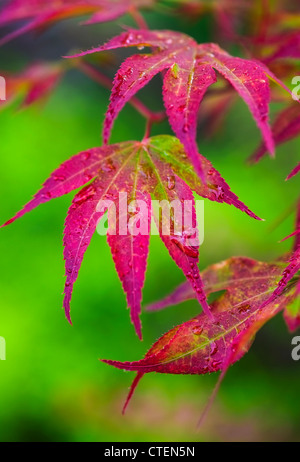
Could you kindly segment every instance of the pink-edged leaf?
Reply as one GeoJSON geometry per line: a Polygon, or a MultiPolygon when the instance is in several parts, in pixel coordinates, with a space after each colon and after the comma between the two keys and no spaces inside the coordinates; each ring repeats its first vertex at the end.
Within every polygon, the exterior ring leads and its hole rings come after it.
{"type": "MultiPolygon", "coordinates": [[[[204,197],[221,202],[233,203],[229,188],[216,196],[216,184],[201,184],[179,140],[170,136],[156,136],[140,143],[131,141],[88,150],[77,155],[63,164],[53,173],[33,199],[16,216],[6,223],[7,225],[39,205],[74,190],[94,180],[75,196],[66,220],[64,239],[66,267],[66,279],[64,306],[67,318],[70,322],[70,304],[72,292],[85,253],[99,220],[108,208],[109,235],[108,239],[117,271],[125,292],[133,323],[140,338],[141,328],[139,318],[149,245],[149,225],[151,213],[150,194],[154,199],[166,201],[171,204],[176,199],[181,209],[187,202],[188,220],[186,222],[185,207],[181,222],[176,214],[162,215],[164,222],[169,216],[170,224],[169,234],[161,233],[162,238],[172,258],[187,277],[205,311],[209,316],[209,311],[197,264],[199,255],[198,233],[194,205],[193,190],[204,197]],[[120,203],[121,194],[126,194],[126,203],[120,203]],[[110,213],[115,205],[116,219],[110,213]],[[131,233],[132,228],[139,231],[131,233]],[[119,227],[120,221],[125,226],[119,227]],[[182,226],[178,230],[178,222],[182,226]],[[143,205],[139,213],[139,207],[143,205]]],[[[238,206],[248,214],[255,217],[243,204],[238,202],[238,206]]]]}
{"type": "MultiPolygon", "coordinates": [[[[76,195],[68,212],[65,224],[64,237],[64,255],[66,271],[66,280],[64,293],[65,295],[63,305],[67,319],[71,324],[70,309],[70,305],[74,283],[76,282],[79,270],[81,266],[84,255],[89,245],[96,228],[98,222],[106,211],[98,212],[97,209],[98,204],[105,194],[102,185],[99,180],[95,180],[92,184],[84,188],[76,195]]],[[[108,181],[108,185],[111,178],[104,179],[108,181]]]]}
{"type": "MultiPolygon", "coordinates": [[[[258,331],[272,318],[280,311],[284,310],[284,318],[288,307],[295,301],[295,292],[292,290],[289,294],[281,299],[277,305],[271,304],[266,306],[264,310],[258,312],[255,320],[250,322],[246,323],[243,329],[231,342],[226,353],[223,361],[221,373],[211,396],[202,413],[198,423],[198,428],[201,426],[216,397],[222,382],[230,366],[236,362],[248,352],[253,342],[258,331]]],[[[128,397],[128,403],[132,396],[134,389],[128,397]]],[[[136,388],[137,384],[133,387],[136,388]]]]}
{"type": "Polygon", "coordinates": [[[180,34],[176,32],[160,30],[162,31],[129,29],[128,31],[124,32],[108,41],[106,44],[69,56],[64,56],[67,58],[76,58],[81,57],[98,52],[107,51],[120,48],[138,47],[139,48],[146,47],[155,48],[158,56],[158,51],[167,50],[172,50],[174,55],[178,50],[178,40],[180,35],[181,44],[181,48],[186,40],[190,46],[195,46],[196,42],[185,34],[180,34]]]}
{"type": "MultiPolygon", "coordinates": [[[[150,195],[157,200],[178,201],[181,208],[184,201],[188,202],[189,221],[185,221],[185,211],[183,215],[182,227],[178,230],[178,215],[171,213],[170,234],[160,234],[172,258],[181,269],[188,279],[204,309],[209,314],[207,303],[197,264],[199,247],[194,206],[193,190],[202,196],[220,202],[234,203],[229,187],[216,195],[217,186],[213,184],[201,184],[179,140],[170,136],[158,136],[139,142],[128,142],[91,149],[75,156],[56,170],[45,183],[43,187],[36,195],[8,224],[44,202],[67,193],[94,180],[75,196],[66,220],[64,239],[66,267],[66,280],[64,305],[66,316],[70,321],[70,302],[73,288],[86,250],[99,220],[104,215],[103,207],[108,209],[109,234],[108,238],[116,268],[124,289],[131,312],[131,318],[140,337],[141,331],[139,317],[149,244],[150,195]],[[140,203],[145,204],[140,213],[130,207],[140,207],[140,203]],[[126,204],[120,202],[120,195],[126,193],[126,204]],[[132,226],[138,227],[139,233],[131,233],[132,226]],[[125,219],[125,229],[116,225],[125,219]],[[111,214],[114,205],[116,210],[116,221],[111,214]],[[146,223],[146,232],[145,227],[141,227],[141,222],[146,223]],[[133,225],[137,219],[139,225],[133,225]]],[[[236,205],[250,215],[256,216],[238,201],[236,205]]],[[[213,170],[212,177],[217,176],[213,170]]]]}
{"type": "Polygon", "coordinates": [[[147,259],[149,234],[145,236],[138,235],[135,240],[127,232],[127,228],[119,231],[119,225],[115,230],[115,235],[113,231],[116,226],[116,218],[121,219],[119,214],[110,216],[111,207],[115,205],[116,211],[127,214],[127,209],[119,210],[119,192],[131,192],[130,188],[135,185],[128,181],[136,163],[135,156],[137,149],[131,142],[118,145],[109,146],[102,148],[105,154],[98,165],[97,178],[93,183],[82,190],[75,196],[66,221],[64,239],[67,281],[66,279],[64,306],[67,317],[70,321],[70,304],[73,288],[86,250],[90,242],[99,221],[108,209],[109,229],[108,242],[111,248],[117,271],[123,285],[131,311],[131,316],[137,332],[141,338],[141,329],[138,316],[140,312],[141,292],[143,285],[147,259]],[[142,271],[136,281],[132,277],[131,262],[136,275],[136,268],[142,271]],[[144,246],[138,255],[137,244],[144,246]],[[125,271],[125,258],[127,266],[125,271]]]}
{"type": "MultiPolygon", "coordinates": [[[[296,137],[300,134],[300,109],[299,105],[294,103],[294,104],[286,108],[278,114],[272,126],[273,137],[275,142],[276,146],[284,143],[296,137]]],[[[266,154],[267,150],[266,146],[263,142],[257,150],[252,156],[250,160],[254,162],[257,162],[266,154]]],[[[290,178],[296,174],[297,169],[294,174],[293,172],[287,177],[290,178]]]]}
{"type": "MultiPolygon", "coordinates": [[[[266,321],[282,310],[290,301],[289,296],[290,292],[273,302],[266,310],[262,311],[260,306],[273,290],[279,277],[278,265],[251,261],[251,265],[254,275],[251,281],[243,284],[238,284],[211,304],[211,309],[214,314],[213,321],[203,313],[196,317],[172,329],[158,340],[142,360],[133,362],[103,361],[120,369],[139,372],[130,393],[130,398],[138,382],[144,373],[153,372],[179,374],[202,374],[225,370],[232,364],[241,358],[248,350],[257,331],[266,321]],[[255,275],[263,271],[263,267],[267,272],[263,281],[255,275]]],[[[243,263],[239,261],[240,269],[243,274],[244,268],[243,263]]],[[[223,275],[227,274],[223,270],[223,275]]]]}
{"type": "Polygon", "coordinates": [[[134,56],[123,64],[117,74],[109,108],[104,125],[104,139],[107,141],[113,121],[124,104],[131,97],[159,71],[169,69],[164,74],[163,97],[170,123],[173,130],[185,146],[187,153],[202,181],[205,177],[202,163],[203,159],[199,157],[196,142],[196,124],[197,112],[205,92],[217,80],[213,68],[227,79],[244,100],[248,106],[261,132],[271,154],[275,151],[271,132],[268,122],[270,91],[268,79],[266,72],[267,68],[258,62],[237,58],[231,56],[214,44],[208,44],[198,45],[193,39],[182,33],[167,31],[131,30],[111,39],[107,44],[69,57],[79,57],[96,52],[125,47],[149,47],[153,49],[152,54],[139,56],[134,56]]]}
{"type": "MultiPolygon", "coordinates": [[[[201,274],[205,292],[208,295],[212,293],[225,290],[229,292],[235,291],[240,287],[242,288],[250,284],[252,287],[265,284],[266,280],[271,281],[271,279],[278,280],[282,271],[285,266],[283,262],[271,264],[261,262],[245,257],[233,257],[231,258],[210,266],[205,270],[201,274]],[[269,271],[272,275],[270,276],[269,271]]],[[[148,311],[157,311],[183,302],[195,298],[195,295],[187,282],[184,282],[169,295],[163,299],[146,307],[148,311]]]]}

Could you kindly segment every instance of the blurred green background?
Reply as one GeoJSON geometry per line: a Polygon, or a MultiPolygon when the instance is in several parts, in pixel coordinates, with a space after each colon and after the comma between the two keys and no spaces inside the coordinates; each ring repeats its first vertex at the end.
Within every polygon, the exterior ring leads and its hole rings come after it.
{"type": "MultiPolygon", "coordinates": [[[[230,369],[201,432],[195,432],[196,423],[217,379],[217,375],[203,376],[171,376],[152,373],[144,377],[125,416],[121,416],[121,408],[134,375],[102,364],[98,359],[136,360],[142,357],[155,340],[172,327],[198,314],[199,306],[193,301],[156,313],[142,313],[144,342],[139,341],[130,322],[125,300],[105,238],[95,235],[88,250],[74,290],[72,308],[73,328],[67,324],[62,308],[63,275],[62,238],[64,220],[72,194],[42,206],[9,227],[1,230],[0,250],[1,260],[0,335],[6,338],[8,360],[0,362],[0,441],[275,441],[300,441],[300,407],[299,394],[300,364],[291,360],[291,337],[280,314],[260,332],[248,355],[230,369]]],[[[291,242],[277,243],[281,238],[293,231],[293,213],[272,230],[274,223],[292,207],[298,196],[297,177],[288,182],[283,181],[298,160],[299,141],[294,141],[278,149],[276,160],[264,159],[258,166],[248,167],[245,161],[260,141],[260,135],[244,103],[239,100],[228,114],[222,129],[209,140],[199,131],[199,149],[223,175],[235,193],[256,213],[267,221],[257,222],[232,207],[205,201],[205,239],[201,249],[200,268],[236,254],[269,261],[289,250],[291,242]]],[[[75,153],[100,144],[101,123],[108,103],[109,92],[72,70],[44,106],[18,110],[18,102],[0,112],[1,168],[0,172],[1,222],[6,221],[29,200],[52,170],[75,153]]],[[[83,49],[102,42],[120,30],[120,24],[132,24],[129,17],[115,23],[80,29],[72,20],[59,25],[37,38],[25,36],[0,51],[1,68],[18,69],[31,59],[56,59],[74,49],[83,49]]],[[[152,240],[144,294],[144,304],[157,300],[171,291],[183,278],[160,241],[155,235],[152,240]]],[[[214,40],[210,17],[191,25],[178,18],[148,14],[147,19],[152,27],[182,30],[193,36],[200,42],[214,40]]],[[[112,142],[142,138],[145,121],[128,104],[115,123],[112,142]]],[[[154,109],[162,108],[159,77],[138,96],[154,109]]],[[[166,122],[153,128],[153,134],[172,132],[166,122]]]]}

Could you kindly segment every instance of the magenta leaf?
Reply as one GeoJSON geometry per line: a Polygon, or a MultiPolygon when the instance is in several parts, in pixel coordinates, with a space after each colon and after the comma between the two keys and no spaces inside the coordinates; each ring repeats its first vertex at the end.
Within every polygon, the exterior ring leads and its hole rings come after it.
{"type": "Polygon", "coordinates": [[[135,177],[132,178],[132,184],[128,183],[131,173],[129,168],[123,171],[122,183],[126,184],[126,188],[128,192],[128,198],[121,209],[119,202],[116,203],[117,211],[117,220],[113,227],[110,222],[110,227],[108,231],[108,243],[111,249],[117,272],[122,283],[124,291],[127,295],[128,306],[131,307],[131,319],[134,326],[139,337],[142,338],[141,329],[141,325],[139,317],[141,311],[142,291],[144,284],[148,255],[151,219],[151,197],[145,190],[145,184],[139,176],[139,170],[135,169],[135,177]],[[144,234],[129,233],[121,237],[115,232],[118,228],[122,219],[126,220],[126,208],[132,201],[134,202],[131,206],[131,220],[133,220],[132,226],[143,228],[148,232],[144,234]],[[137,210],[140,216],[136,219],[133,217],[137,210]],[[145,213],[143,209],[146,205],[145,213]]]}
{"type": "Polygon", "coordinates": [[[295,176],[295,175],[299,173],[300,169],[300,161],[294,168],[291,172],[287,177],[286,180],[288,180],[295,176]]]}
{"type": "MultiPolygon", "coordinates": [[[[271,280],[272,277],[278,280],[281,272],[286,266],[284,262],[273,263],[273,265],[261,262],[245,257],[232,257],[232,258],[210,266],[205,270],[201,274],[205,292],[208,295],[215,292],[226,290],[230,293],[233,291],[237,291],[239,287],[243,287],[249,285],[259,284],[263,285],[266,279],[271,280]],[[273,276],[269,276],[268,271],[271,270],[273,276]]],[[[161,310],[170,306],[179,304],[191,299],[195,299],[195,295],[187,282],[184,282],[173,291],[170,295],[159,301],[147,306],[147,311],[154,311],[161,310]]]]}
{"type": "MultiPolygon", "coordinates": [[[[13,222],[38,206],[43,203],[59,197],[72,191],[84,185],[96,176],[100,168],[104,158],[114,152],[114,147],[109,146],[102,148],[96,148],[80,153],[64,163],[56,170],[52,173],[50,177],[44,184],[42,188],[26,206],[4,225],[5,226],[13,222]]],[[[124,150],[129,147],[129,143],[123,143],[119,148],[124,150]]]]}
{"type": "Polygon", "coordinates": [[[251,216],[257,218],[230,190],[208,161],[204,159],[205,174],[211,183],[201,184],[181,144],[176,138],[168,136],[158,136],[139,142],[128,142],[96,148],[80,153],[64,163],[53,172],[42,188],[26,206],[4,225],[8,225],[39,205],[86,185],[74,198],[66,219],[64,237],[64,254],[66,269],[66,278],[64,305],[66,316],[70,322],[70,304],[73,288],[84,256],[99,221],[108,209],[108,238],[117,272],[122,283],[131,312],[131,318],[138,334],[141,338],[141,327],[139,318],[149,245],[149,232],[151,213],[156,218],[160,235],[172,258],[186,276],[192,289],[207,315],[211,317],[198,267],[199,251],[199,241],[194,202],[193,191],[205,198],[234,205],[251,216]],[[151,197],[160,205],[167,203],[169,209],[158,215],[156,210],[152,210],[151,197]],[[179,213],[175,213],[175,204],[179,213]],[[165,231],[167,223],[170,227],[165,231]]]}
{"type": "Polygon", "coordinates": [[[23,20],[29,20],[26,24],[0,39],[0,46],[21,35],[30,31],[47,27],[58,21],[69,18],[92,14],[91,18],[84,23],[87,24],[93,24],[108,21],[112,21],[137,8],[149,7],[152,6],[155,0],[52,0],[48,1],[44,0],[31,0],[24,2],[24,0],[10,0],[0,11],[0,26],[5,26],[23,20]]]}
{"type": "Polygon", "coordinates": [[[174,328],[160,338],[147,353],[144,359],[133,362],[124,362],[103,360],[108,364],[124,370],[134,371],[138,373],[126,402],[125,409],[139,381],[145,373],[154,372],[173,374],[204,374],[219,371],[226,372],[229,366],[240,359],[249,349],[256,333],[266,322],[294,300],[294,292],[292,288],[285,295],[275,300],[262,311],[260,307],[274,289],[282,271],[282,263],[269,264],[243,258],[233,258],[229,260],[213,266],[206,270],[207,281],[205,285],[211,284],[211,290],[220,290],[220,287],[226,289],[225,293],[212,303],[211,308],[214,318],[210,318],[204,313],[174,328]]]}
{"type": "Polygon", "coordinates": [[[112,39],[105,45],[78,54],[73,57],[83,56],[101,51],[124,47],[149,47],[154,50],[151,54],[136,55],[124,61],[115,79],[110,102],[104,125],[104,141],[108,141],[113,122],[119,112],[126,102],[158,72],[168,69],[164,76],[163,97],[170,123],[175,133],[184,145],[187,153],[201,179],[204,180],[204,175],[201,156],[199,158],[196,142],[196,115],[202,99],[206,91],[216,80],[214,69],[227,79],[244,100],[248,106],[257,124],[261,131],[268,150],[273,154],[274,146],[271,132],[268,122],[270,91],[266,67],[258,62],[237,58],[231,56],[214,44],[197,44],[192,38],[180,33],[168,31],[159,31],[137,30],[132,29],[112,39]]]}
{"type": "Polygon", "coordinates": [[[59,83],[66,71],[66,67],[61,63],[56,63],[38,62],[29,66],[24,70],[19,73],[13,74],[4,72],[0,74],[5,77],[6,83],[6,100],[0,102],[0,108],[3,107],[15,100],[21,94],[23,98],[22,107],[26,107],[48,97],[59,83]]]}
{"type": "Polygon", "coordinates": [[[282,36],[278,46],[276,50],[269,56],[264,60],[268,63],[276,60],[285,58],[300,59],[300,35],[299,31],[293,32],[287,34],[283,38],[282,36]]]}

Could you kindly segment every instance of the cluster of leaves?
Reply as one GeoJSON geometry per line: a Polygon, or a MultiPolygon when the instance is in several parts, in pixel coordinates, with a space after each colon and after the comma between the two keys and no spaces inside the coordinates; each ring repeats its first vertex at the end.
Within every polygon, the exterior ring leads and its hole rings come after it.
{"type": "Polygon", "coordinates": [[[65,0],[53,0],[49,1],[43,0],[28,0],[24,6],[24,0],[11,0],[5,5],[1,12],[0,21],[0,25],[4,26],[12,24],[22,20],[28,21],[23,26],[4,36],[0,41],[0,46],[13,39],[27,32],[37,30],[42,30],[57,22],[68,18],[86,15],[92,15],[84,24],[92,24],[115,20],[127,13],[135,14],[140,7],[150,7],[154,5],[155,0],[65,0]]]}
{"type": "MultiPolygon", "coordinates": [[[[296,303],[300,288],[298,273],[300,269],[300,209],[297,216],[296,231],[290,236],[296,236],[295,246],[288,261],[282,259],[273,263],[265,263],[238,257],[213,265],[200,274],[198,267],[199,245],[190,245],[191,231],[185,226],[181,234],[176,233],[176,217],[172,211],[170,235],[162,234],[163,215],[151,208],[151,199],[183,202],[188,199],[192,203],[193,229],[196,223],[193,192],[206,199],[231,205],[255,219],[259,219],[232,191],[220,174],[198,150],[197,139],[198,113],[200,106],[211,133],[217,127],[238,94],[247,105],[262,135],[262,144],[250,158],[257,162],[268,152],[274,156],[275,146],[296,137],[300,131],[300,111],[298,103],[291,104],[290,92],[283,82],[295,74],[296,60],[300,58],[300,33],[293,28],[300,22],[300,17],[279,0],[273,9],[268,2],[253,2],[226,0],[209,4],[200,1],[108,0],[46,1],[36,0],[26,2],[10,0],[0,12],[0,25],[7,26],[24,19],[26,24],[9,33],[0,40],[0,45],[28,31],[40,30],[68,17],[91,15],[85,24],[109,21],[128,13],[137,21],[138,29],[129,29],[101,46],[69,57],[57,63],[35,63],[17,75],[7,75],[9,102],[20,93],[25,93],[24,106],[31,104],[51,93],[69,67],[75,66],[103,85],[111,87],[110,103],[104,120],[103,146],[89,149],[74,156],[54,171],[37,194],[7,225],[39,205],[82,187],[73,200],[66,219],[64,238],[66,277],[64,305],[66,316],[71,323],[70,304],[72,292],[86,250],[99,221],[103,218],[106,210],[98,207],[100,200],[116,203],[119,221],[125,219],[126,227],[146,228],[149,232],[142,234],[129,232],[124,236],[108,213],[108,241],[137,334],[141,338],[140,311],[148,254],[151,217],[156,221],[160,236],[171,257],[184,274],[187,280],[167,298],[148,307],[151,312],[196,297],[204,310],[199,316],[176,327],[159,339],[141,361],[133,362],[104,361],[116,367],[138,372],[130,393],[130,398],[140,378],[147,372],[194,374],[222,371],[222,377],[229,367],[247,352],[257,331],[281,310],[290,330],[300,327],[300,312],[296,303]],[[238,41],[247,52],[248,59],[232,56],[214,43],[197,44],[193,38],[178,32],[163,30],[149,30],[138,9],[162,6],[164,2],[164,10],[195,17],[207,12],[212,13],[222,28],[224,40],[238,41]],[[147,120],[144,140],[108,144],[114,121],[126,103],[131,103],[147,120]],[[87,55],[127,47],[150,50],[130,56],[121,65],[112,82],[87,60],[87,55]],[[157,74],[162,74],[164,111],[154,114],[136,98],[136,94],[157,74]],[[150,136],[151,124],[167,116],[175,136],[150,136]],[[272,99],[288,102],[269,127],[269,104],[272,99]],[[206,295],[221,290],[226,292],[209,306],[206,295]],[[244,19],[247,33],[241,37],[237,30],[244,19]],[[133,200],[137,205],[131,213],[127,214],[128,206],[133,200]],[[118,197],[121,192],[126,193],[126,201],[120,204],[118,197]],[[275,81],[280,87],[271,88],[269,80],[275,81]],[[140,200],[148,205],[145,211],[139,206],[140,200]]],[[[300,169],[299,163],[287,178],[294,176],[300,169]]]]}

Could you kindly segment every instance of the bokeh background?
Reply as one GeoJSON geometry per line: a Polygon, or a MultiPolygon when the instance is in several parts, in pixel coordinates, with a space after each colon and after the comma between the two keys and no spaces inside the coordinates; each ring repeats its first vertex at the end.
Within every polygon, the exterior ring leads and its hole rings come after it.
{"type": "MultiPolygon", "coordinates": [[[[249,353],[228,372],[214,405],[201,430],[196,433],[195,424],[219,376],[171,376],[152,373],[144,377],[125,416],[121,416],[121,408],[134,374],[121,371],[101,363],[98,359],[136,360],[142,357],[155,340],[172,327],[199,313],[198,302],[191,301],[158,313],[142,313],[144,342],[139,341],[130,322],[125,300],[105,238],[95,234],[87,253],[74,290],[72,307],[73,327],[68,325],[61,307],[64,276],[62,237],[64,220],[72,194],[42,206],[9,227],[1,230],[0,249],[0,336],[6,337],[7,361],[0,361],[0,441],[172,441],[300,441],[300,407],[299,394],[300,364],[291,360],[291,335],[280,315],[262,329],[249,353]]],[[[286,182],[285,178],[298,160],[299,141],[290,142],[277,150],[276,160],[264,159],[258,166],[248,167],[245,161],[260,141],[260,135],[244,103],[239,100],[228,114],[222,128],[209,139],[199,130],[199,147],[226,179],[235,193],[256,213],[264,218],[265,222],[257,222],[232,207],[205,201],[205,239],[201,249],[200,269],[234,255],[240,255],[270,261],[289,250],[291,242],[277,242],[293,230],[294,216],[291,212],[298,195],[298,177],[286,182]]],[[[1,223],[9,218],[29,200],[52,170],[72,155],[101,143],[100,130],[110,93],[76,71],[70,71],[45,105],[19,111],[19,100],[0,111],[0,133],[1,167],[0,171],[1,223]]],[[[79,28],[74,21],[67,21],[38,36],[25,36],[0,50],[1,69],[17,70],[33,60],[47,59],[54,60],[74,49],[84,49],[101,43],[119,31],[123,24],[134,24],[126,17],[115,23],[79,28]]],[[[184,279],[157,236],[152,239],[144,295],[144,304],[160,299],[184,279]]],[[[181,18],[149,13],[145,16],[152,27],[181,30],[195,37],[199,42],[215,40],[211,17],[204,17],[193,25],[181,18]]],[[[144,131],[144,119],[128,104],[115,123],[112,142],[142,138],[144,131]]],[[[161,82],[158,77],[138,96],[156,110],[162,109],[161,82]]],[[[106,73],[113,75],[121,57],[131,53],[115,52],[115,60],[106,73]]],[[[168,122],[153,128],[153,134],[171,133],[168,122]]],[[[238,49],[230,47],[229,51],[239,53],[238,49]]]]}

